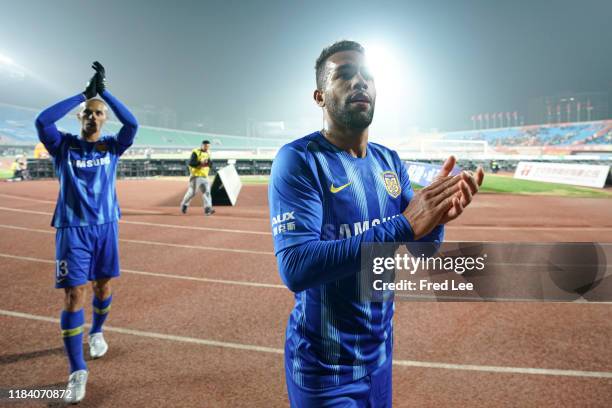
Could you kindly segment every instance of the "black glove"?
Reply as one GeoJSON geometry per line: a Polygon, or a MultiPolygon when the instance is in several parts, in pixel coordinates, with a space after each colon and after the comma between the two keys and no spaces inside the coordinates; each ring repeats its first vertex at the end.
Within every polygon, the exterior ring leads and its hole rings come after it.
{"type": "Polygon", "coordinates": [[[86,88],[83,93],[85,95],[86,99],[90,99],[95,97],[98,91],[97,90],[97,82],[98,82],[97,78],[98,74],[96,72],[88,82],[86,86],[86,88]]]}
{"type": "Polygon", "coordinates": [[[102,65],[102,64],[97,61],[93,62],[92,67],[96,72],[96,85],[98,94],[102,94],[106,87],[106,82],[105,69],[102,65]]]}

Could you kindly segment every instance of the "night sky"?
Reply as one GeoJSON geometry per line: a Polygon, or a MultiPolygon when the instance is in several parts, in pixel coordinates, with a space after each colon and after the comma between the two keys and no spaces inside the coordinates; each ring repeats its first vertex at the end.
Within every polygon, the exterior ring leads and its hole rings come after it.
{"type": "Polygon", "coordinates": [[[612,1],[460,1],[205,1],[111,1],[5,1],[0,4],[0,54],[13,60],[15,67],[0,67],[0,101],[38,108],[79,92],[92,73],[90,61],[99,60],[107,67],[109,89],[131,107],[152,105],[177,111],[179,123],[202,122],[210,130],[244,134],[247,121],[281,121],[306,123],[314,129],[321,127],[321,114],[311,98],[315,86],[314,63],[322,48],[338,39],[354,39],[383,52],[375,63],[383,74],[387,93],[379,92],[374,124],[383,132],[387,121],[398,121],[400,129],[412,128],[454,130],[470,128],[469,116],[478,112],[525,111],[528,98],[568,91],[612,91],[612,1]],[[12,68],[26,73],[23,79],[9,73],[12,68]]]}

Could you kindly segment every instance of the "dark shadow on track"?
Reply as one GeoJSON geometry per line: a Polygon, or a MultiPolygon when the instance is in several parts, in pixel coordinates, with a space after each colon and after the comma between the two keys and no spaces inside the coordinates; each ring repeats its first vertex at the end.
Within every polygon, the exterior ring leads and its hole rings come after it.
{"type": "Polygon", "coordinates": [[[64,355],[64,347],[58,347],[56,348],[33,351],[30,352],[13,354],[0,356],[0,365],[4,365],[42,357],[57,355],[64,355]]]}

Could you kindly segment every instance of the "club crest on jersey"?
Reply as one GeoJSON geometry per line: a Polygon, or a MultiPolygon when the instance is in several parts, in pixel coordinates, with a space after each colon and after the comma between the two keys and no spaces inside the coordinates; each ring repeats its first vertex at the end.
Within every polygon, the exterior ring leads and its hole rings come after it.
{"type": "Polygon", "coordinates": [[[106,143],[100,143],[96,145],[96,150],[100,152],[104,152],[108,151],[108,147],[106,143]]]}
{"type": "Polygon", "coordinates": [[[382,173],[382,175],[384,184],[387,191],[391,197],[396,198],[400,195],[401,191],[401,187],[396,173],[391,171],[386,171],[382,173]]]}

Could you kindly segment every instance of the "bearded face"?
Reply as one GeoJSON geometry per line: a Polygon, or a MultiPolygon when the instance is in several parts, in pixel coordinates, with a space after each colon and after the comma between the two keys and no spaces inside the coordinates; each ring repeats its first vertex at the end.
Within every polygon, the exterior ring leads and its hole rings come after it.
{"type": "Polygon", "coordinates": [[[365,129],[372,123],[374,113],[376,94],[374,79],[366,65],[364,55],[355,51],[343,51],[330,56],[328,63],[328,73],[324,92],[325,108],[330,119],[342,126],[351,129],[365,129]]]}
{"type": "Polygon", "coordinates": [[[364,129],[370,126],[373,119],[375,104],[375,100],[369,99],[365,93],[359,92],[342,98],[335,98],[331,95],[327,95],[327,106],[328,114],[337,122],[350,129],[364,129]]]}

